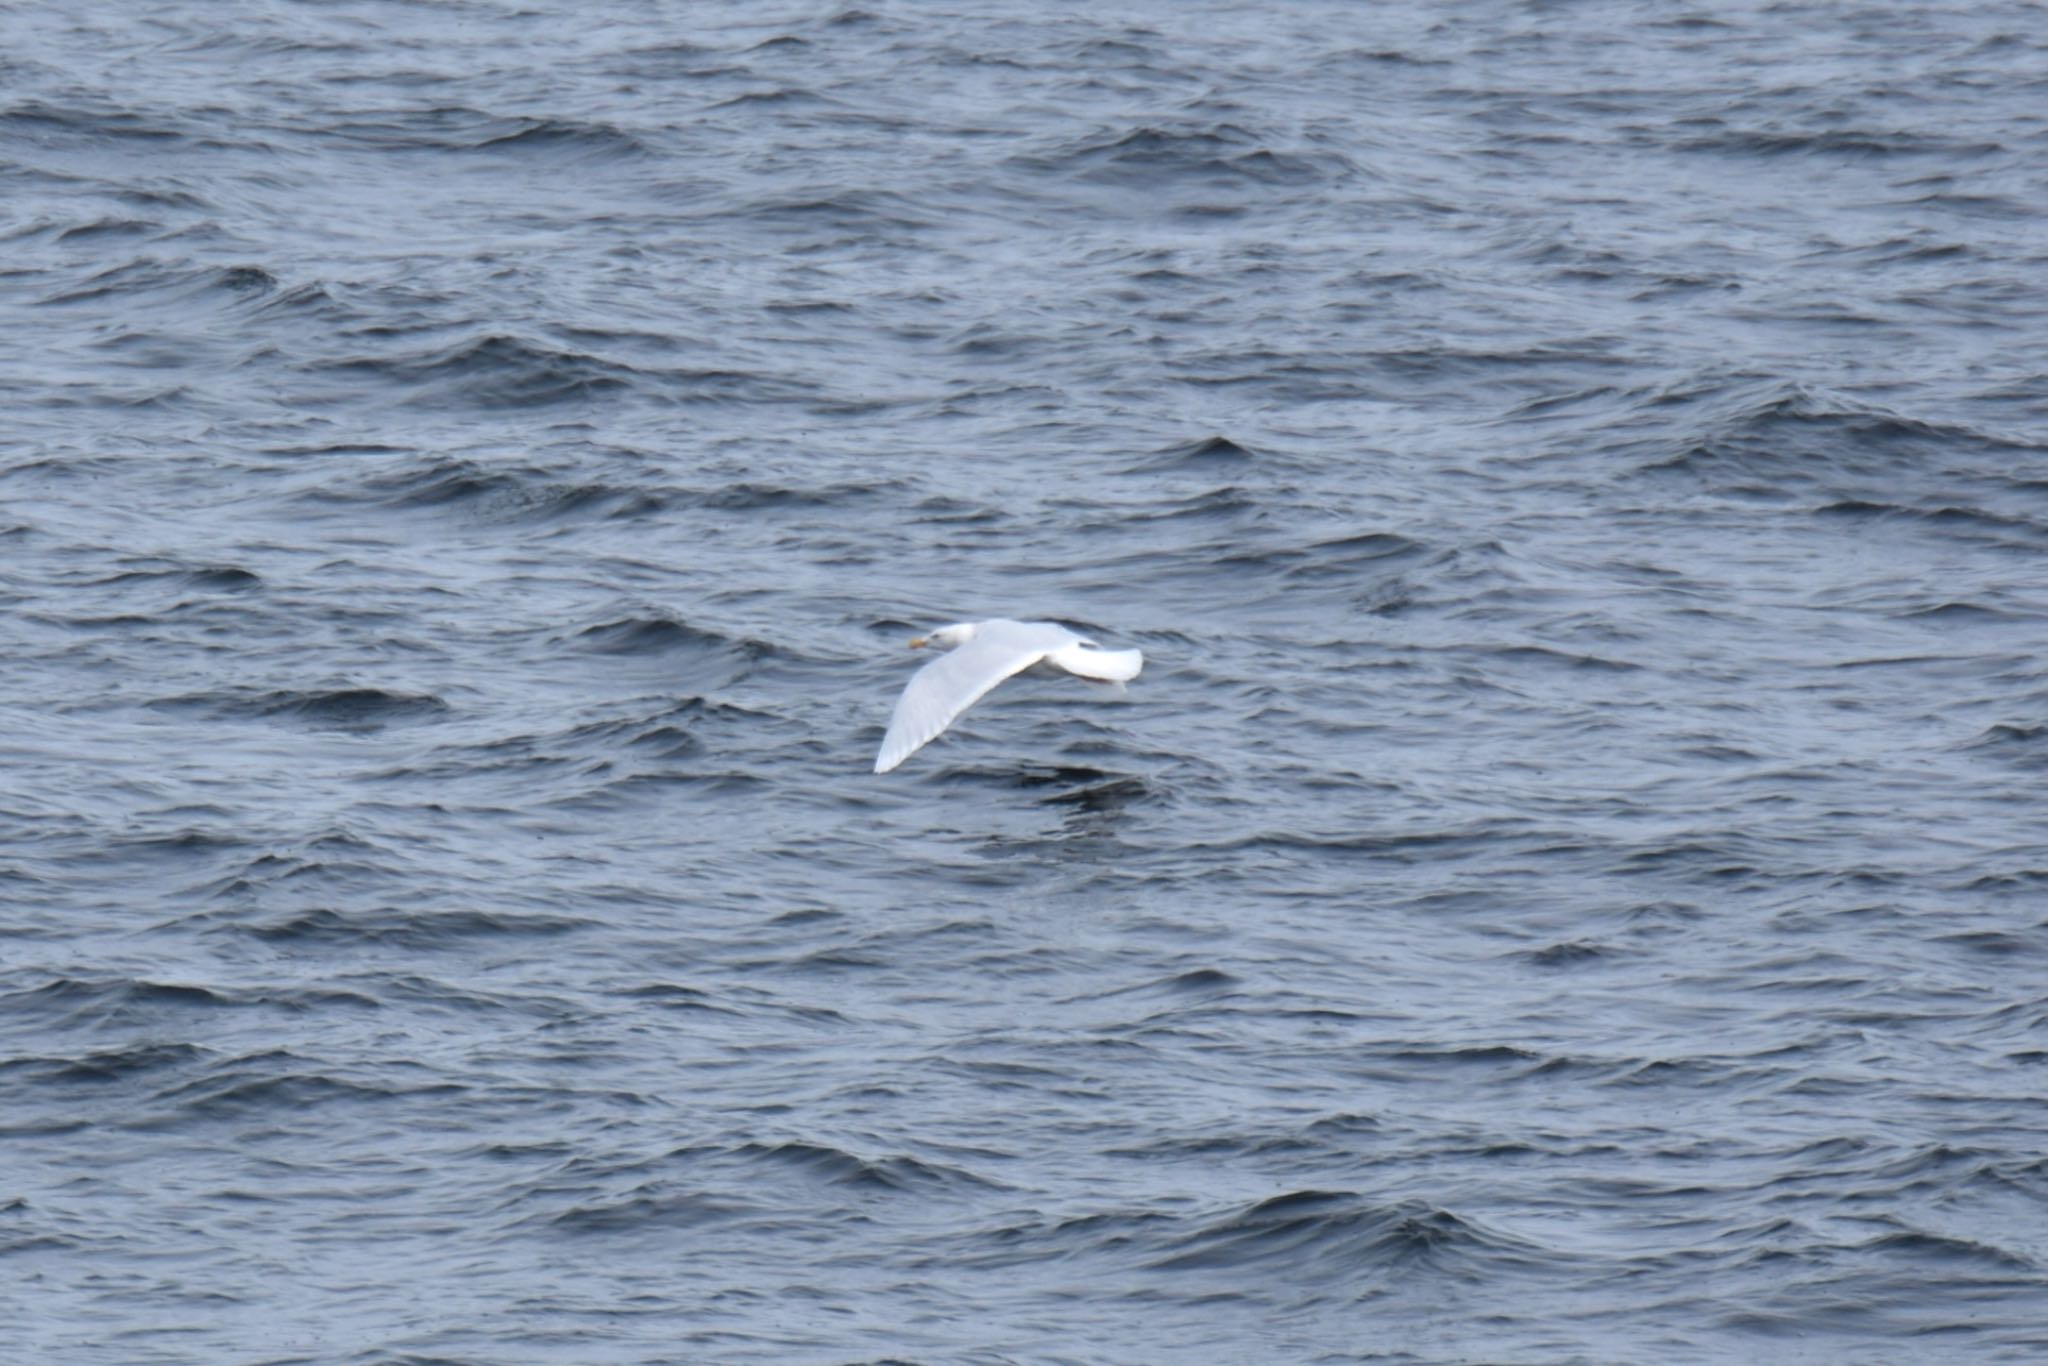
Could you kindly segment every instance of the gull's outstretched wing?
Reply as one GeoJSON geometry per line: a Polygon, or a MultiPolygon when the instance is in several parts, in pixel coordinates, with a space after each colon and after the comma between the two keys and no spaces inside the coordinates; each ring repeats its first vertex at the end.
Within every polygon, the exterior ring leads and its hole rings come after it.
{"type": "Polygon", "coordinates": [[[962,712],[1004,680],[1042,660],[1071,636],[1055,627],[1050,638],[1043,631],[1017,623],[985,623],[972,640],[922,667],[910,680],[897,703],[874,766],[875,773],[888,772],[946,729],[962,712]]]}

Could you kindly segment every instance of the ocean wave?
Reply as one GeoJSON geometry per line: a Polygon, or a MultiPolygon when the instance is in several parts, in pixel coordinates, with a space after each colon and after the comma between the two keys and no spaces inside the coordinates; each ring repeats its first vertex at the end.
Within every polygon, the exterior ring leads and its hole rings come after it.
{"type": "Polygon", "coordinates": [[[265,688],[245,686],[152,699],[147,705],[156,710],[212,719],[286,720],[314,728],[367,733],[392,725],[425,720],[448,712],[449,704],[433,694],[397,691],[370,686],[345,686],[322,689],[265,688]]]}

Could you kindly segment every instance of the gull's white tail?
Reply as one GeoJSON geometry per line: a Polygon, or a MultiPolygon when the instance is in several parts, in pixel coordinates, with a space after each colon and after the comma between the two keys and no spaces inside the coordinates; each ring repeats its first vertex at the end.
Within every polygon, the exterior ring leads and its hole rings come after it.
{"type": "Polygon", "coordinates": [[[1142,667],[1142,652],[1136,649],[1106,650],[1084,645],[1074,645],[1053,653],[1049,658],[1056,665],[1080,677],[1121,684],[1137,677],[1142,667]]]}

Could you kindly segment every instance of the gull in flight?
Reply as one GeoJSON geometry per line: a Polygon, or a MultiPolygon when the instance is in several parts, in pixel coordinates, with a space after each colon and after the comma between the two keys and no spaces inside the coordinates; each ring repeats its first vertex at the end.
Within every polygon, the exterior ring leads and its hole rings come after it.
{"type": "Polygon", "coordinates": [[[913,649],[931,645],[947,652],[923,666],[910,680],[897,703],[874,765],[875,773],[889,772],[942,732],[971,705],[1004,680],[1034,666],[1065,671],[1079,677],[1119,685],[1139,675],[1143,657],[1138,649],[1109,650],[1054,623],[992,619],[944,626],[909,642],[913,649]]]}

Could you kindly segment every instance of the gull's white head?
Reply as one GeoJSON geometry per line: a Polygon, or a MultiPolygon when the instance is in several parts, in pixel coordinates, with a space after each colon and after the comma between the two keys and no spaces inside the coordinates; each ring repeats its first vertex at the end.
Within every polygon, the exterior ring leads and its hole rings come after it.
{"type": "Polygon", "coordinates": [[[968,642],[976,633],[978,623],[957,623],[936,628],[928,635],[915,638],[910,641],[911,648],[924,648],[928,646],[944,650],[954,649],[968,642]]]}

